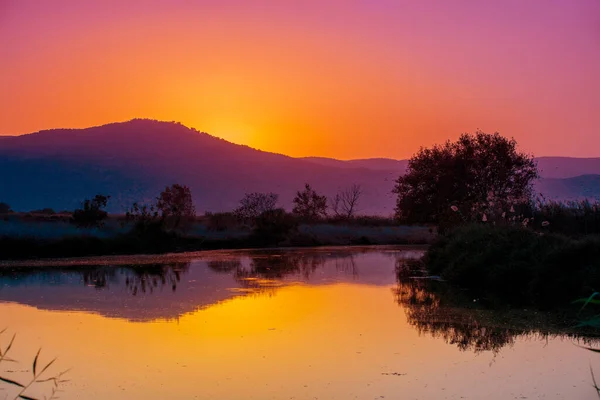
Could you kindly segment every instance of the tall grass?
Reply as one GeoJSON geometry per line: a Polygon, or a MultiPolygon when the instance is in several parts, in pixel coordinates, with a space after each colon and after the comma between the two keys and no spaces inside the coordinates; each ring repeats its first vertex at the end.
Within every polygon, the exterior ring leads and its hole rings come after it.
{"type": "MultiPolygon", "coordinates": [[[[68,370],[52,374],[50,374],[50,370],[56,362],[56,357],[45,364],[41,363],[41,349],[39,349],[33,359],[30,370],[28,370],[29,378],[21,377],[13,377],[9,372],[3,370],[0,376],[0,383],[2,383],[13,397],[5,397],[15,400],[35,400],[39,399],[52,400],[58,399],[61,384],[68,382],[64,377],[68,372],[68,370]],[[43,392],[47,393],[42,398],[38,395],[43,392]]],[[[13,334],[6,347],[0,342],[0,367],[5,363],[19,363],[15,360],[9,357],[16,338],[16,334],[13,334]]],[[[4,328],[0,333],[0,338],[7,332],[4,328]]]]}

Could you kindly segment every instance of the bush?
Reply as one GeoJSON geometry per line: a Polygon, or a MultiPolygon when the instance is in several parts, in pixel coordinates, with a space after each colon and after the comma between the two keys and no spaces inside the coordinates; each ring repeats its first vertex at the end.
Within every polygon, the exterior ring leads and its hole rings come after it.
{"type": "Polygon", "coordinates": [[[298,220],[292,215],[288,213],[283,209],[276,209],[262,213],[256,220],[252,235],[252,241],[259,245],[277,245],[288,237],[291,232],[297,229],[298,225],[298,220]]]}
{"type": "Polygon", "coordinates": [[[244,197],[240,201],[240,205],[232,212],[240,222],[246,222],[254,220],[264,213],[276,209],[278,199],[278,195],[274,193],[261,193],[256,192],[252,193],[246,193],[244,197]]]}
{"type": "Polygon", "coordinates": [[[174,184],[167,187],[162,191],[157,199],[156,210],[161,214],[163,229],[170,231],[186,232],[189,229],[196,216],[191,192],[190,188],[184,185],[174,184]]]}
{"type": "Polygon", "coordinates": [[[600,234],[600,205],[597,201],[593,203],[587,200],[563,202],[553,201],[547,201],[543,200],[538,201],[533,210],[533,217],[537,228],[542,224],[546,225],[545,230],[552,232],[575,236],[594,234],[600,234]]]}
{"type": "Polygon", "coordinates": [[[239,225],[237,217],[233,213],[229,212],[223,212],[219,213],[206,213],[207,221],[206,225],[208,230],[213,231],[224,231],[235,228],[239,225]]]}
{"type": "Polygon", "coordinates": [[[516,305],[532,304],[542,308],[568,304],[570,300],[587,295],[593,290],[600,290],[600,238],[593,237],[577,240],[554,234],[541,234],[522,227],[510,226],[500,227],[480,224],[464,226],[439,237],[428,250],[423,261],[430,274],[439,275],[449,282],[469,290],[475,295],[483,297],[495,302],[516,305]]]}
{"type": "Polygon", "coordinates": [[[104,208],[106,208],[110,196],[96,195],[93,200],[86,199],[83,204],[83,208],[74,211],[72,217],[72,222],[79,227],[88,228],[101,226],[103,222],[107,217],[108,215],[104,208]]]}
{"type": "Polygon", "coordinates": [[[303,191],[298,191],[293,201],[294,205],[293,214],[305,221],[317,221],[327,216],[327,196],[319,195],[309,184],[305,184],[305,187],[303,191]]]}

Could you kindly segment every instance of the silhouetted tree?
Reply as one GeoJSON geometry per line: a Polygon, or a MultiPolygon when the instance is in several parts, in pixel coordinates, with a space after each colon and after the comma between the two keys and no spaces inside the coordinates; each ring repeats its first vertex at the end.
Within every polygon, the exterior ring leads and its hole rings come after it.
{"type": "Polygon", "coordinates": [[[258,217],[265,212],[274,210],[276,207],[278,199],[278,195],[274,193],[259,193],[255,192],[245,194],[240,203],[239,207],[234,210],[234,214],[238,220],[246,222],[255,220],[258,217]]]}
{"type": "Polygon", "coordinates": [[[6,203],[2,202],[0,202],[0,215],[4,214],[8,214],[12,212],[10,205],[6,203]]]}
{"type": "Polygon", "coordinates": [[[293,200],[294,206],[293,213],[303,219],[312,221],[317,220],[326,216],[327,208],[327,197],[320,195],[308,184],[306,184],[304,190],[297,192],[296,196],[293,200]]]}
{"type": "Polygon", "coordinates": [[[156,207],[162,218],[164,228],[168,230],[185,230],[190,222],[195,218],[195,210],[190,189],[184,185],[174,184],[168,187],[158,196],[156,207]]]}
{"type": "Polygon", "coordinates": [[[330,201],[330,206],[335,216],[339,218],[345,218],[349,219],[355,216],[360,198],[362,194],[362,187],[357,184],[353,184],[353,185],[338,192],[330,201]]]}
{"type": "Polygon", "coordinates": [[[428,148],[421,148],[419,152],[410,159],[406,174],[398,178],[393,192],[397,194],[396,217],[408,223],[443,223],[451,218],[452,213],[471,216],[473,210],[492,199],[514,204],[527,202],[531,200],[533,182],[538,176],[537,166],[532,156],[516,151],[516,140],[504,138],[497,133],[491,134],[478,131],[473,134],[464,134],[455,142],[448,142],[428,148]]]}
{"type": "Polygon", "coordinates": [[[107,217],[108,215],[104,208],[106,208],[110,196],[97,195],[92,199],[86,199],[83,204],[83,208],[74,211],[72,217],[72,222],[79,227],[97,227],[102,226],[103,222],[107,217]]]}

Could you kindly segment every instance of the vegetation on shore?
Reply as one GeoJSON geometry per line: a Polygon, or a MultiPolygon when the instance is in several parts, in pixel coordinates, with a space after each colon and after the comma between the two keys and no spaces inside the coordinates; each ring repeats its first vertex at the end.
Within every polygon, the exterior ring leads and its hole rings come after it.
{"type": "Polygon", "coordinates": [[[584,201],[561,203],[534,196],[533,183],[539,174],[532,156],[517,151],[515,141],[496,134],[491,135],[476,131],[474,135],[464,134],[455,142],[420,150],[409,162],[407,174],[398,179],[395,191],[398,195],[396,213],[398,219],[408,222],[432,222],[438,225],[440,234],[415,268],[427,270],[427,274],[437,276],[458,288],[469,290],[470,296],[493,305],[534,306],[539,309],[563,306],[578,298],[587,296],[600,288],[600,235],[600,205],[584,201]]]}
{"type": "Polygon", "coordinates": [[[48,225],[70,224],[77,229],[68,235],[57,235],[44,238],[21,235],[10,235],[0,236],[0,259],[13,259],[136,254],[151,254],[202,250],[288,246],[395,244],[427,244],[434,235],[434,229],[427,227],[400,227],[397,221],[391,218],[356,215],[361,187],[355,186],[343,192],[331,202],[331,213],[328,214],[327,197],[317,194],[308,183],[296,196],[292,213],[277,206],[278,196],[273,193],[248,193],[241,200],[239,206],[231,212],[221,213],[208,213],[200,217],[196,215],[190,190],[184,185],[173,185],[166,188],[154,202],[148,204],[134,203],[125,214],[120,216],[108,215],[104,210],[109,200],[108,196],[99,195],[84,202],[82,208],[72,213],[56,213],[46,210],[42,213],[21,215],[5,214],[5,220],[17,225],[19,221],[43,221],[48,225]]]}
{"type": "Polygon", "coordinates": [[[542,309],[568,304],[576,298],[585,297],[600,287],[600,236],[592,236],[573,238],[558,234],[538,232],[519,226],[498,226],[479,224],[473,224],[460,227],[438,238],[429,248],[422,262],[429,274],[436,275],[456,286],[469,290],[474,298],[481,298],[490,303],[517,306],[535,306],[542,309]]]}

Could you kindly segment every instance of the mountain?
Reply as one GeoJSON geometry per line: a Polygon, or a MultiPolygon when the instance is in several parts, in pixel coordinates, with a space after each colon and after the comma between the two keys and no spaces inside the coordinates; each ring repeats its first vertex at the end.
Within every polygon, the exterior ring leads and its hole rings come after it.
{"type": "Polygon", "coordinates": [[[406,169],[408,164],[408,160],[398,160],[383,158],[362,159],[348,160],[346,161],[329,158],[319,157],[306,157],[302,159],[321,165],[342,168],[362,168],[374,170],[384,170],[396,171],[403,174],[406,169]]]}
{"type": "Polygon", "coordinates": [[[585,199],[600,200],[600,175],[597,174],[593,175],[583,175],[570,178],[561,179],[555,178],[544,178],[539,181],[536,186],[537,192],[542,193],[547,199],[562,200],[572,200],[585,199]]]}
{"type": "MultiPolygon", "coordinates": [[[[173,122],[137,119],[130,121],[83,129],[54,129],[21,136],[0,136],[0,201],[7,202],[16,210],[23,211],[49,207],[58,210],[78,208],[82,201],[99,193],[110,195],[109,212],[122,212],[134,202],[152,201],[166,185],[178,183],[190,186],[198,212],[232,210],[246,192],[274,192],[280,194],[280,205],[291,210],[294,194],[308,182],[318,191],[328,196],[334,195],[338,190],[356,183],[364,188],[359,212],[367,214],[391,215],[394,207],[394,197],[391,192],[396,178],[406,170],[407,160],[369,159],[344,161],[325,158],[294,158],[234,144],[173,122]]],[[[599,178],[594,176],[600,175],[600,159],[583,159],[552,157],[538,158],[543,177],[536,186],[550,198],[563,199],[600,196],[599,178]]]]}
{"type": "Polygon", "coordinates": [[[544,178],[559,179],[572,178],[584,175],[600,175],[600,158],[583,158],[561,157],[541,157],[536,159],[538,164],[538,168],[540,171],[540,175],[544,178]]]}
{"type": "Polygon", "coordinates": [[[256,150],[246,146],[237,145],[176,123],[137,119],[122,123],[116,123],[84,129],[56,129],[21,136],[5,137],[0,142],[0,198],[17,210],[28,210],[49,207],[59,210],[77,208],[84,199],[99,193],[111,195],[109,211],[121,212],[135,201],[150,201],[168,184],[179,183],[190,186],[198,212],[232,210],[246,192],[261,192],[272,191],[279,194],[281,205],[289,209],[296,191],[302,189],[305,183],[309,183],[318,191],[330,196],[340,189],[356,183],[364,186],[362,213],[392,214],[393,207],[392,186],[397,172],[355,168],[340,168],[322,165],[305,160],[256,150]]]}

